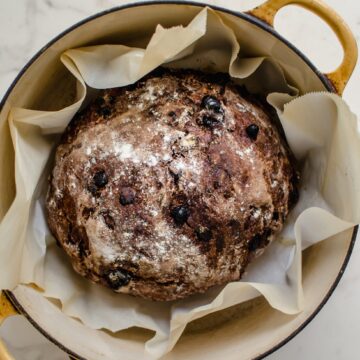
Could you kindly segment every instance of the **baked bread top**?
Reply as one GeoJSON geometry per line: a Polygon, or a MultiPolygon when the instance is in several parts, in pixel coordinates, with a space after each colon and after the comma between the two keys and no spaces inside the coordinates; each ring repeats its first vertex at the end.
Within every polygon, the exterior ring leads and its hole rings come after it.
{"type": "Polygon", "coordinates": [[[105,90],[70,122],[57,149],[47,200],[48,224],[57,241],[70,257],[74,270],[93,281],[101,283],[116,291],[155,300],[173,300],[204,291],[210,287],[240,279],[249,261],[258,256],[281,228],[298,195],[297,186],[298,176],[280,124],[275,114],[264,101],[248,94],[232,83],[226,74],[211,75],[193,71],[159,69],[133,85],[125,87],[105,90]]]}

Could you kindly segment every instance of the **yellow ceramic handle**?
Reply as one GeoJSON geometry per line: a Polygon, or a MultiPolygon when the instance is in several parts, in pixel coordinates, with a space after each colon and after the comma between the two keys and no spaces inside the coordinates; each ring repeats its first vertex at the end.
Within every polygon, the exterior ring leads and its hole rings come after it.
{"type": "Polygon", "coordinates": [[[352,73],[357,61],[357,56],[358,54],[356,41],[349,27],[339,15],[331,8],[321,0],[268,0],[268,1],[252,10],[248,13],[273,26],[275,16],[278,11],[285,6],[293,4],[306,8],[317,15],[329,25],[337,36],[344,50],[344,54],[342,62],[338,68],[334,71],[325,75],[327,76],[334,86],[338,94],[341,95],[352,73]]]}
{"type": "MultiPolygon", "coordinates": [[[[4,292],[0,292],[0,326],[2,323],[7,317],[18,314],[17,310],[16,310],[6,296],[4,292]]],[[[0,359],[3,360],[14,360],[14,359],[10,354],[6,348],[4,344],[0,338],[0,359]]]]}

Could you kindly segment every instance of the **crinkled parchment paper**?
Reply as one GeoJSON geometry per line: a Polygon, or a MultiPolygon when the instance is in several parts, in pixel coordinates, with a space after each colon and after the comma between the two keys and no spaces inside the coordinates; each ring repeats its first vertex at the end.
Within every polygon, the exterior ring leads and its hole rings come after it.
{"type": "Polygon", "coordinates": [[[159,357],[172,349],[188,322],[210,313],[250,299],[263,294],[272,307],[288,314],[294,314],[302,310],[303,297],[301,282],[301,250],[355,225],[360,219],[360,171],[359,166],[360,142],[356,119],[340,97],[327,93],[313,93],[298,97],[297,88],[288,84],[280,66],[273,60],[265,57],[245,58],[232,30],[225,25],[215,11],[204,9],[187,26],[165,29],[159,25],[145,49],[116,45],[104,45],[68,50],[61,57],[62,62],[77,79],[77,95],[75,103],[58,111],[49,112],[12,108],[8,118],[15,155],[16,197],[0,225],[0,288],[12,289],[19,284],[35,283],[44,290],[44,296],[60,299],[64,313],[77,318],[90,327],[98,329],[105,328],[114,332],[134,326],[150,329],[156,332],[155,336],[144,345],[149,356],[159,357]],[[229,72],[235,80],[268,95],[268,101],[277,109],[290,145],[302,167],[302,183],[300,201],[292,212],[283,231],[259,259],[250,265],[245,276],[241,281],[214,288],[203,294],[178,301],[163,303],[152,302],[113,292],[80,277],[72,269],[62,250],[58,248],[46,225],[44,210],[44,197],[46,193],[48,175],[51,170],[51,155],[58,138],[83,102],[88,92],[86,85],[96,89],[123,86],[133,83],[158,66],[201,69],[207,71],[229,72]],[[272,77],[264,77],[260,75],[270,70],[272,77]]]}

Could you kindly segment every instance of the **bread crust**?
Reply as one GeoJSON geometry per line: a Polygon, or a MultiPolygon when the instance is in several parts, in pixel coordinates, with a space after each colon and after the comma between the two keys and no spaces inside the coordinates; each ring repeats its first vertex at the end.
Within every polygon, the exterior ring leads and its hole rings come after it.
{"type": "Polygon", "coordinates": [[[93,281],[109,287],[116,291],[155,300],[174,300],[205,291],[210,287],[240,279],[248,263],[262,252],[281,229],[290,209],[297,200],[298,174],[277,117],[264,101],[241,90],[224,74],[210,75],[194,71],[159,69],[131,86],[106,90],[71,121],[58,145],[46,203],[48,224],[58,243],[68,253],[75,271],[93,281]]]}

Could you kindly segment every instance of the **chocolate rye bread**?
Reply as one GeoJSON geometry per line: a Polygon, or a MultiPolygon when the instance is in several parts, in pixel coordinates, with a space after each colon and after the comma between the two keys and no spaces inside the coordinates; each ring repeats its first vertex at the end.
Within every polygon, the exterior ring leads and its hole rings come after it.
{"type": "Polygon", "coordinates": [[[291,207],[296,203],[298,175],[278,119],[266,102],[239,89],[225,74],[212,75],[188,70],[172,70],[158,69],[133,85],[105,90],[70,122],[57,148],[46,204],[48,225],[59,245],[66,251],[76,272],[95,282],[110,287],[115,291],[154,300],[174,300],[205,291],[212,286],[239,280],[250,261],[259,255],[281,229],[291,207]]]}

